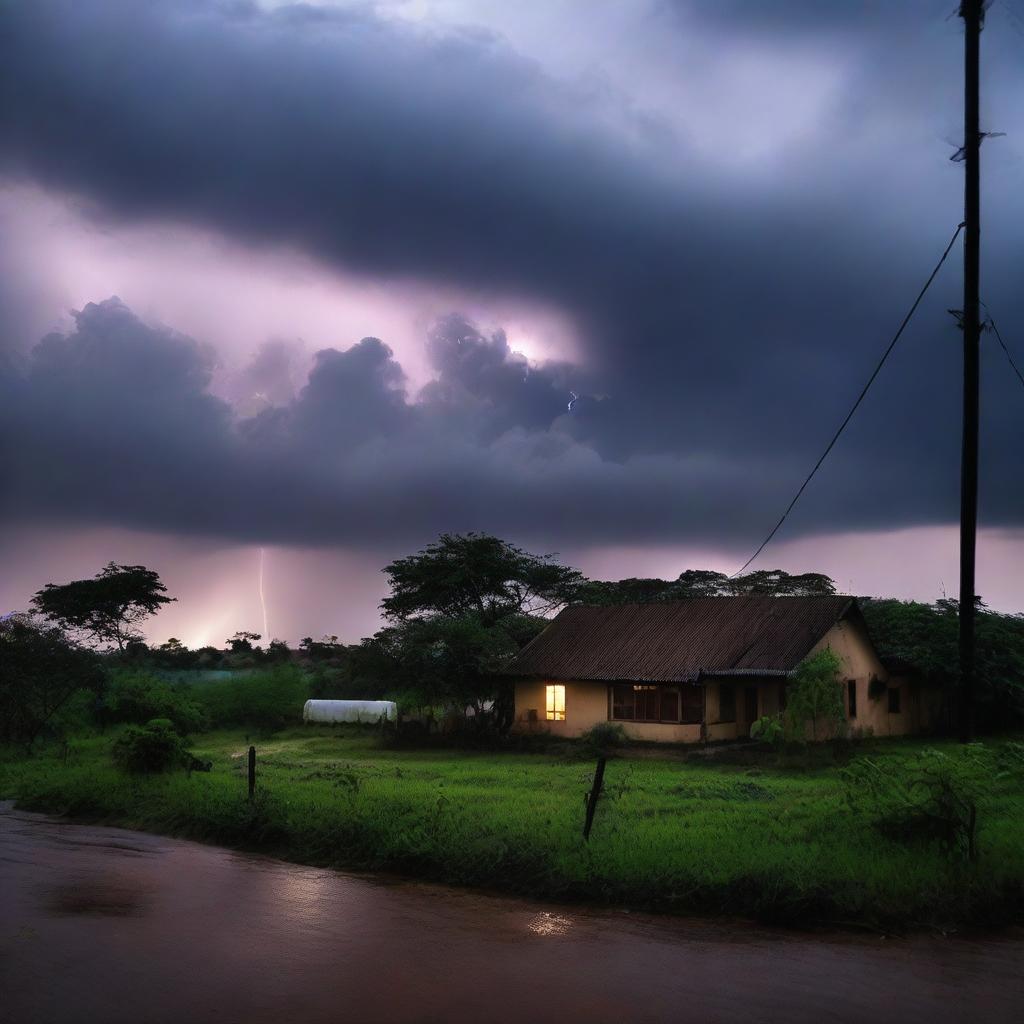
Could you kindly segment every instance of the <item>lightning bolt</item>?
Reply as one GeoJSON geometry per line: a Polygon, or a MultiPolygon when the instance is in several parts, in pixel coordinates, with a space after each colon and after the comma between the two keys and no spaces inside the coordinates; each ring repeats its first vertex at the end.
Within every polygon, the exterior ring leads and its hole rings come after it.
{"type": "Polygon", "coordinates": [[[268,624],[267,609],[264,592],[264,580],[265,550],[262,546],[259,550],[258,591],[262,612],[264,640],[269,643],[270,638],[268,624]]]}

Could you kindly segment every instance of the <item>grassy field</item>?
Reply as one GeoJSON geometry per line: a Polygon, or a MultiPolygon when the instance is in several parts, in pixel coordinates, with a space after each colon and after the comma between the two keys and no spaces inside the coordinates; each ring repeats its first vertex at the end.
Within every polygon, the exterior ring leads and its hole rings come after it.
{"type": "MultiPolygon", "coordinates": [[[[585,793],[591,782],[593,763],[555,755],[382,749],[375,734],[309,726],[256,742],[259,754],[257,800],[246,800],[245,757],[248,741],[239,730],[198,736],[193,752],[214,762],[211,773],[128,776],[111,765],[109,750],[113,734],[73,740],[65,762],[62,750],[50,747],[31,758],[10,755],[0,763],[0,797],[17,799],[19,806],[265,852],[304,863],[357,870],[384,871],[556,900],[580,900],[672,912],[734,914],[780,922],[906,929],[1024,922],[1024,798],[1019,780],[993,778],[978,808],[978,860],[953,859],[932,844],[905,845],[885,838],[846,808],[838,767],[731,766],[628,755],[608,762],[606,785],[589,845],[581,840],[585,793]]],[[[878,740],[863,750],[877,760],[907,759],[925,744],[878,740]]],[[[932,742],[955,758],[956,746],[932,742]]]]}

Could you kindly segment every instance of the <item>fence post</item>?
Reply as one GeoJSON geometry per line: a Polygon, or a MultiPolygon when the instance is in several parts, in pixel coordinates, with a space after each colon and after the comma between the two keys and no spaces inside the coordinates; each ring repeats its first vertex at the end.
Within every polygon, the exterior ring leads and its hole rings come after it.
{"type": "Polygon", "coordinates": [[[254,798],[256,773],[256,751],[254,746],[250,746],[248,752],[248,797],[250,801],[254,798]]]}
{"type": "Polygon", "coordinates": [[[586,807],[586,817],[583,832],[584,841],[588,841],[598,800],[602,789],[606,760],[605,756],[599,756],[595,772],[592,788],[587,798],[586,807]]]}

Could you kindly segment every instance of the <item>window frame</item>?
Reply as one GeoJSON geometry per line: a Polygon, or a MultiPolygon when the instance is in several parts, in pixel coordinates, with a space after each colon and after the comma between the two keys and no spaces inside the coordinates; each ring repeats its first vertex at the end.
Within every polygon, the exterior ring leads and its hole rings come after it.
{"type": "Polygon", "coordinates": [[[567,720],[566,707],[566,688],[564,684],[554,683],[545,683],[545,720],[549,722],[563,722],[567,720]],[[560,709],[558,698],[560,690],[561,704],[560,709]]]}
{"type": "Polygon", "coordinates": [[[627,683],[609,683],[608,694],[608,720],[616,722],[633,722],[643,724],[668,724],[673,725],[684,724],[683,711],[683,697],[681,687],[655,684],[627,683]],[[664,717],[665,696],[670,690],[675,696],[676,718],[664,717]],[[657,717],[648,717],[652,702],[655,707],[657,717]],[[621,713],[627,709],[631,712],[628,715],[621,713]]]}

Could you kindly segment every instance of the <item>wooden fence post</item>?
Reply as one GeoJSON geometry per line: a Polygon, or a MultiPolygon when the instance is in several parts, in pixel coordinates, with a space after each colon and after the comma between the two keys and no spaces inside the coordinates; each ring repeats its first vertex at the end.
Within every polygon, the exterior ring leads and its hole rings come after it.
{"type": "Polygon", "coordinates": [[[256,751],[254,746],[250,746],[248,752],[248,796],[250,801],[254,799],[256,772],[256,751]]]}
{"type": "Polygon", "coordinates": [[[587,798],[586,807],[586,817],[583,832],[584,841],[588,841],[598,800],[602,790],[606,760],[605,756],[599,756],[595,772],[592,788],[587,798]]]}

